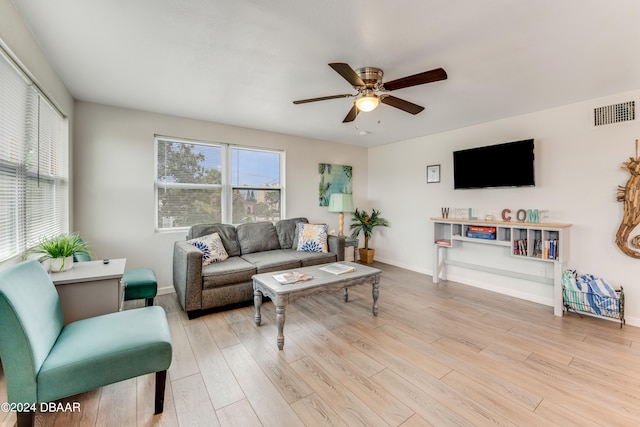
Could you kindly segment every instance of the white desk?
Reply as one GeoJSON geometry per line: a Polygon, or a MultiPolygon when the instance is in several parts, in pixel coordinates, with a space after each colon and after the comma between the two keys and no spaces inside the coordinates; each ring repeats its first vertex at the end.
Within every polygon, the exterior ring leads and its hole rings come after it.
{"type": "Polygon", "coordinates": [[[124,294],[121,283],[127,259],[111,259],[108,264],[104,264],[102,260],[85,262],[75,262],[72,269],[64,272],[49,273],[58,292],[64,314],[64,323],[67,324],[76,320],[87,318],[118,311],[122,309],[124,294]]]}

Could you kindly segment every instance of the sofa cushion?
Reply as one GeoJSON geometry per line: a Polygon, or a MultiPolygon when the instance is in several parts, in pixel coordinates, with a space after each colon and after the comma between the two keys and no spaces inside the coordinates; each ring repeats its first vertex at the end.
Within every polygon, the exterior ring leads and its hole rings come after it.
{"type": "Polygon", "coordinates": [[[256,267],[250,263],[239,257],[229,257],[225,262],[212,264],[202,267],[203,284],[203,288],[210,288],[244,282],[251,281],[253,275],[257,273],[256,267]]]}
{"type": "Polygon", "coordinates": [[[297,223],[308,223],[308,219],[301,217],[299,218],[294,218],[277,221],[275,225],[281,249],[289,249],[294,247],[294,238],[297,244],[297,223]]]}
{"type": "Polygon", "coordinates": [[[240,247],[238,240],[236,229],[233,225],[217,223],[215,224],[200,224],[194,225],[190,228],[187,236],[187,240],[212,234],[217,231],[222,241],[224,248],[230,257],[240,255],[240,247]]]}
{"type": "Polygon", "coordinates": [[[289,249],[287,250],[283,250],[300,261],[302,267],[304,267],[322,264],[336,262],[337,258],[336,254],[331,252],[308,252],[298,251],[295,249],[289,249]]]}
{"type": "Polygon", "coordinates": [[[252,253],[280,249],[280,245],[275,227],[272,222],[264,221],[265,222],[247,223],[241,224],[236,227],[238,240],[240,245],[241,255],[252,253]]]}
{"type": "Polygon", "coordinates": [[[203,254],[202,261],[203,266],[216,262],[220,262],[227,259],[228,255],[223,245],[219,234],[216,232],[212,234],[196,238],[186,241],[190,244],[201,250],[203,254]]]}
{"type": "Polygon", "coordinates": [[[291,254],[292,250],[284,250],[279,249],[275,250],[246,254],[241,255],[243,259],[256,266],[258,275],[260,273],[298,268],[301,266],[300,260],[291,254]]]}
{"type": "Polygon", "coordinates": [[[298,240],[297,251],[315,252],[328,252],[328,244],[327,242],[328,228],[327,224],[310,224],[298,223],[298,240]]]}

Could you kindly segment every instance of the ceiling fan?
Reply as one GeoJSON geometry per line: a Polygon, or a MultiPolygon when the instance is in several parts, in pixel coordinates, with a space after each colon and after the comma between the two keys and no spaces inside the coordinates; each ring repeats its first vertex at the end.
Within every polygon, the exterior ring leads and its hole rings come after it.
{"type": "Polygon", "coordinates": [[[299,104],[341,98],[355,97],[354,105],[344,119],[343,123],[352,122],[357,116],[359,112],[369,112],[377,108],[380,102],[415,115],[423,111],[424,107],[415,104],[388,94],[388,92],[409,87],[447,79],[447,75],[444,69],[439,68],[394,80],[386,83],[382,83],[383,71],[375,67],[365,67],[354,70],[346,63],[329,63],[328,65],[344,78],[357,90],[357,94],[343,94],[314,98],[293,101],[294,104],[299,104]]]}

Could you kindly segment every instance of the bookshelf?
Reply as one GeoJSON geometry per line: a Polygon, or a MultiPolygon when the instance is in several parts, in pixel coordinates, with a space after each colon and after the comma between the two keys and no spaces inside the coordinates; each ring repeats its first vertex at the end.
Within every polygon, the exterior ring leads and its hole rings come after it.
{"type": "Polygon", "coordinates": [[[521,279],[551,284],[554,286],[553,295],[554,315],[563,316],[561,277],[569,258],[569,235],[571,224],[559,224],[547,223],[543,224],[478,220],[438,218],[431,218],[434,226],[433,277],[433,282],[437,284],[440,279],[446,280],[446,269],[448,265],[479,270],[495,274],[510,276],[521,279]],[[509,256],[541,263],[553,263],[553,278],[541,277],[532,274],[457,261],[447,259],[447,252],[467,244],[491,245],[502,247],[509,256]]]}

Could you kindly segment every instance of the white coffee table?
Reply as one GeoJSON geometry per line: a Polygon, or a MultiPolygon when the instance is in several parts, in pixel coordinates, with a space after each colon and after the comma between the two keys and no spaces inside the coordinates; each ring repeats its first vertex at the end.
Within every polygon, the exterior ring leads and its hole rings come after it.
{"type": "Polygon", "coordinates": [[[263,296],[270,297],[276,308],[276,318],[278,331],[277,342],[278,347],[281,351],[284,346],[284,337],[283,333],[285,318],[285,309],[288,304],[299,298],[326,292],[331,292],[344,289],[343,301],[348,302],[348,287],[363,284],[371,284],[373,301],[372,314],[377,317],[378,308],[377,303],[379,291],[379,282],[381,270],[352,262],[342,262],[340,263],[354,267],[355,271],[337,275],[320,270],[321,265],[290,270],[257,274],[252,277],[253,281],[255,313],[255,322],[258,327],[261,323],[261,308],[263,296]],[[313,276],[313,279],[293,284],[281,284],[272,277],[290,271],[294,271],[313,276]]]}

